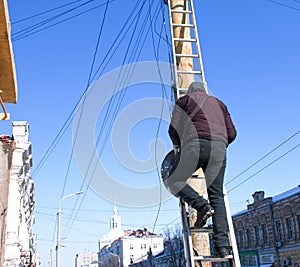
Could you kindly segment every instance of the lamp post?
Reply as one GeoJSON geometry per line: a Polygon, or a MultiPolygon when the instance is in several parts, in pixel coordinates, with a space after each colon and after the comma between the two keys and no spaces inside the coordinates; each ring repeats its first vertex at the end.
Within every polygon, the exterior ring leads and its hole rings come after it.
{"type": "Polygon", "coordinates": [[[57,237],[56,254],[56,267],[59,267],[60,265],[60,221],[61,205],[62,201],[66,198],[71,197],[77,195],[79,195],[83,193],[83,191],[79,191],[74,193],[73,193],[62,197],[59,202],[57,214],[57,237]]]}

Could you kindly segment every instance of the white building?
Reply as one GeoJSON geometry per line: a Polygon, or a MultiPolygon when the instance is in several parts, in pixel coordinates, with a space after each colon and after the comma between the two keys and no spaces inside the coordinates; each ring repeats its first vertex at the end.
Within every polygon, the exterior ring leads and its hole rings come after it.
{"type": "Polygon", "coordinates": [[[75,267],[98,267],[98,257],[97,253],[87,252],[83,253],[78,253],[76,256],[75,263],[75,267]]]}
{"type": "Polygon", "coordinates": [[[112,217],[110,219],[110,231],[105,235],[101,238],[99,240],[99,252],[103,247],[108,246],[115,240],[123,236],[124,234],[124,233],[121,228],[121,217],[117,215],[117,209],[115,204],[114,207],[114,213],[112,217]]]}
{"type": "Polygon", "coordinates": [[[19,267],[26,266],[36,266],[35,257],[36,259],[36,238],[32,231],[32,226],[35,220],[33,215],[34,203],[34,183],[31,178],[30,173],[30,169],[32,165],[32,155],[31,142],[28,141],[29,127],[27,122],[13,122],[13,147],[11,164],[8,182],[8,194],[4,235],[3,250],[4,248],[3,266],[19,267]]]}
{"type": "Polygon", "coordinates": [[[99,251],[98,256],[99,266],[103,267],[127,267],[131,263],[142,260],[147,258],[150,249],[153,255],[154,255],[164,250],[164,239],[162,235],[156,235],[150,232],[146,228],[133,231],[129,230],[123,231],[121,229],[121,218],[117,214],[116,206],[114,209],[114,214],[110,220],[111,224],[111,229],[109,233],[104,238],[100,239],[99,244],[99,251]]]}
{"type": "Polygon", "coordinates": [[[130,235],[122,238],[116,241],[111,245],[110,250],[112,253],[117,254],[120,258],[121,266],[127,267],[132,263],[147,259],[148,255],[151,249],[152,254],[155,255],[164,250],[164,237],[161,235],[156,235],[150,232],[146,229],[133,231],[134,232],[130,235]]]}

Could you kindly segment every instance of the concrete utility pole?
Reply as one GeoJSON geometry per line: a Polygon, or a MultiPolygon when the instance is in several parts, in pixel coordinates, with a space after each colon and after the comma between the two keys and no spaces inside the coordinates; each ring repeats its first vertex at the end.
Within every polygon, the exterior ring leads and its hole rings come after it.
{"type": "MultiPolygon", "coordinates": [[[[192,54],[192,47],[191,42],[175,42],[175,50],[176,54],[192,54]]],[[[177,67],[178,69],[187,71],[191,71],[194,69],[193,62],[192,58],[181,57],[176,60],[179,63],[177,67]]],[[[176,26],[173,30],[174,30],[174,37],[178,38],[191,39],[191,31],[189,27],[176,26]]],[[[194,81],[194,74],[181,74],[178,78],[179,86],[183,88],[188,88],[189,84],[194,81]]],[[[190,22],[189,18],[189,14],[177,13],[172,14],[173,23],[180,24],[189,24],[190,22]]],[[[171,5],[172,9],[179,10],[186,10],[187,1],[181,0],[171,0],[171,5]]]]}

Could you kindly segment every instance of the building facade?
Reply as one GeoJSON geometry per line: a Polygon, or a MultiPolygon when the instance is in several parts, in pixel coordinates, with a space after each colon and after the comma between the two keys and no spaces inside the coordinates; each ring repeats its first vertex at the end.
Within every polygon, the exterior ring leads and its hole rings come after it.
{"type": "Polygon", "coordinates": [[[75,267],[97,267],[99,266],[98,257],[97,253],[87,252],[83,253],[79,253],[76,255],[75,262],[75,267]]]}
{"type": "Polygon", "coordinates": [[[116,240],[109,246],[102,248],[99,252],[99,261],[103,262],[104,266],[119,267],[119,266],[126,267],[135,262],[141,261],[147,259],[150,251],[155,255],[164,250],[163,239],[164,239],[162,235],[158,235],[151,233],[148,229],[144,228],[133,231],[127,231],[127,235],[125,235],[116,240]]]}
{"type": "Polygon", "coordinates": [[[7,196],[5,212],[5,217],[3,231],[2,249],[3,253],[2,262],[2,266],[18,267],[33,266],[38,266],[38,256],[36,252],[36,238],[32,231],[32,227],[35,221],[33,213],[34,205],[34,183],[31,178],[30,173],[30,169],[32,165],[32,152],[31,143],[28,138],[29,134],[29,127],[27,122],[13,122],[13,136],[11,139],[12,150],[10,164],[8,173],[8,177],[0,177],[6,179],[7,179],[7,196]]]}
{"type": "Polygon", "coordinates": [[[248,205],[246,210],[232,216],[242,266],[260,266],[269,267],[267,266],[299,267],[300,263],[300,184],[298,186],[277,196],[264,198],[264,191],[258,191],[253,194],[253,203],[248,205]]]}
{"type": "Polygon", "coordinates": [[[181,236],[178,237],[176,236],[172,238],[165,239],[164,244],[164,250],[156,254],[152,253],[152,249],[148,254],[148,258],[145,260],[140,261],[130,264],[130,267],[154,267],[152,266],[159,267],[173,267],[184,266],[186,265],[184,255],[184,250],[182,238],[181,236]]]}
{"type": "Polygon", "coordinates": [[[7,209],[8,192],[9,180],[9,171],[11,167],[12,159],[12,155],[13,147],[14,143],[11,137],[6,135],[0,135],[0,148],[1,146],[0,153],[0,206],[1,204],[0,213],[0,233],[1,241],[0,248],[1,246],[0,261],[0,266],[3,266],[4,251],[5,245],[6,219],[7,209]]]}
{"type": "Polygon", "coordinates": [[[120,267],[127,267],[132,263],[136,261],[140,261],[146,259],[151,248],[153,254],[163,251],[163,235],[156,235],[150,232],[147,228],[135,230],[134,231],[130,230],[122,231],[121,228],[121,217],[117,215],[117,210],[115,205],[113,215],[110,219],[110,230],[108,234],[99,239],[99,245],[98,260],[99,266],[120,267]]]}

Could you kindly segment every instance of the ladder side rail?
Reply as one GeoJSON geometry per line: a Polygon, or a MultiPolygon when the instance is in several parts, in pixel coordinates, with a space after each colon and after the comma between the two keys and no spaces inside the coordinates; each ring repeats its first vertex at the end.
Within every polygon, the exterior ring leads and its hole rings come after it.
{"type": "Polygon", "coordinates": [[[173,14],[171,4],[171,0],[168,0],[168,9],[170,26],[171,36],[172,49],[173,59],[173,65],[174,75],[173,86],[176,90],[176,100],[178,99],[178,95],[177,91],[178,85],[178,77],[177,68],[176,55],[176,51],[174,37],[173,18],[173,14]]]}
{"type": "Polygon", "coordinates": [[[229,228],[230,244],[231,242],[233,257],[234,267],[241,267],[240,262],[237,244],[234,230],[233,223],[231,215],[230,209],[227,192],[224,185],[223,189],[225,206],[226,210],[227,218],[229,228]]]}
{"type": "Polygon", "coordinates": [[[181,215],[183,230],[184,253],[185,255],[185,267],[195,267],[193,251],[192,240],[189,224],[189,220],[187,214],[187,204],[181,199],[180,198],[179,203],[181,211],[181,215]]]}
{"type": "Polygon", "coordinates": [[[194,32],[195,36],[194,36],[197,41],[196,46],[197,52],[199,56],[198,61],[199,67],[201,72],[201,76],[202,82],[206,84],[206,81],[204,73],[204,68],[203,64],[201,51],[200,44],[200,38],[199,40],[197,25],[195,17],[194,7],[193,0],[190,0],[190,4],[192,13],[192,24],[194,24],[194,32]]]}

